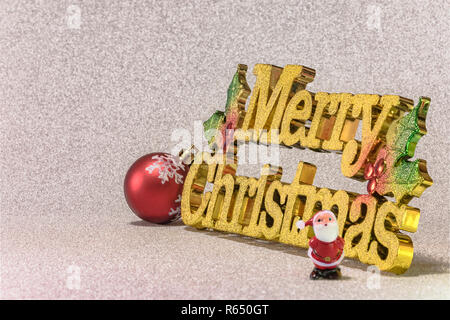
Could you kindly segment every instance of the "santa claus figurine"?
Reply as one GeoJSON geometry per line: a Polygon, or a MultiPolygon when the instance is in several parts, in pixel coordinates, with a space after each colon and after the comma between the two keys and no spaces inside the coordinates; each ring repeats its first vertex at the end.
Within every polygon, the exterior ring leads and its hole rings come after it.
{"type": "Polygon", "coordinates": [[[337,220],[333,212],[327,210],[323,210],[318,212],[309,220],[306,223],[300,219],[296,224],[299,229],[303,229],[307,226],[312,226],[314,231],[315,236],[309,240],[309,246],[308,255],[312,260],[315,266],[314,270],[310,273],[310,279],[315,280],[323,278],[326,279],[339,279],[341,276],[340,268],[338,266],[344,257],[344,240],[339,236],[339,228],[337,220]]]}

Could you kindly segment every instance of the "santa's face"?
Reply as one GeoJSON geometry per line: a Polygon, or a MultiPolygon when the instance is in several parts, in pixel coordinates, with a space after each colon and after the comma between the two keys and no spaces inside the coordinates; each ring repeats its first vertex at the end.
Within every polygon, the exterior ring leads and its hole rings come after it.
{"type": "Polygon", "coordinates": [[[339,229],[338,224],[334,215],[327,212],[322,212],[324,213],[319,213],[315,219],[313,226],[314,232],[317,239],[324,242],[330,242],[335,241],[338,235],[339,229]]]}

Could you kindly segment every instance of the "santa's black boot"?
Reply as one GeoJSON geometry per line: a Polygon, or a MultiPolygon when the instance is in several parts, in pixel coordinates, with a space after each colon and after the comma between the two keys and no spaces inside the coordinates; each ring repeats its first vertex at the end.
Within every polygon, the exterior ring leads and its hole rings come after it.
{"type": "Polygon", "coordinates": [[[313,280],[317,280],[323,278],[322,271],[320,269],[316,268],[314,268],[310,275],[310,279],[313,280]]]}
{"type": "Polygon", "coordinates": [[[324,278],[332,280],[340,279],[341,277],[341,272],[339,267],[336,267],[336,268],[328,270],[325,271],[324,278]]]}

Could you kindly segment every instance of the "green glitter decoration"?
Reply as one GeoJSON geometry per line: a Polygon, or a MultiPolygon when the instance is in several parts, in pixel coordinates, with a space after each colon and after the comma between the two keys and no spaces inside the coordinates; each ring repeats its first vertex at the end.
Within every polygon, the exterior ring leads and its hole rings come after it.
{"type": "Polygon", "coordinates": [[[397,164],[399,160],[406,158],[410,158],[414,156],[416,146],[419,140],[426,132],[421,130],[418,123],[420,117],[421,118],[425,119],[429,106],[430,100],[420,96],[419,102],[411,112],[398,120],[394,135],[387,135],[387,144],[391,146],[394,154],[395,164],[397,164]]]}
{"type": "Polygon", "coordinates": [[[231,106],[236,102],[238,95],[242,89],[242,86],[239,79],[239,71],[237,71],[234,75],[232,80],[228,88],[227,93],[227,100],[226,104],[225,113],[229,112],[231,106]]]}
{"type": "Polygon", "coordinates": [[[425,165],[423,170],[420,169],[420,161],[426,163],[422,160],[409,161],[409,159],[414,156],[416,146],[420,138],[426,133],[425,124],[425,120],[430,102],[430,98],[420,97],[419,102],[410,113],[395,121],[387,135],[386,157],[385,161],[387,166],[385,177],[382,178],[377,188],[381,194],[392,193],[398,203],[403,202],[408,202],[414,196],[418,197],[424,190],[432,184],[432,180],[427,174],[425,165]]]}
{"type": "Polygon", "coordinates": [[[208,120],[203,123],[204,133],[209,145],[212,146],[216,143],[218,143],[217,138],[218,133],[224,135],[225,129],[225,125],[227,125],[227,129],[235,129],[238,123],[238,119],[240,115],[240,104],[243,99],[245,100],[250,92],[250,89],[247,83],[245,75],[248,67],[245,65],[239,64],[230,84],[227,91],[227,99],[225,107],[225,112],[220,111],[216,111],[208,120]]]}
{"type": "Polygon", "coordinates": [[[217,132],[223,124],[225,119],[225,115],[224,112],[220,111],[217,110],[209,119],[204,122],[203,123],[204,133],[207,140],[210,145],[215,142],[215,137],[217,132]]]}

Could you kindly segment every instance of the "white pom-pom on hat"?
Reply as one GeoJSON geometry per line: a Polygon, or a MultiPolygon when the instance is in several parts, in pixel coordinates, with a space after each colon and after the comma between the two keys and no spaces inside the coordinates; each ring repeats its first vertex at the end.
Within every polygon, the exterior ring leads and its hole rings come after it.
{"type": "Polygon", "coordinates": [[[305,222],[302,220],[300,220],[296,222],[296,225],[300,230],[305,228],[305,222]]]}
{"type": "Polygon", "coordinates": [[[297,221],[296,225],[300,230],[303,229],[308,226],[313,226],[314,217],[312,218],[305,222],[306,221],[301,220],[297,221]]]}

